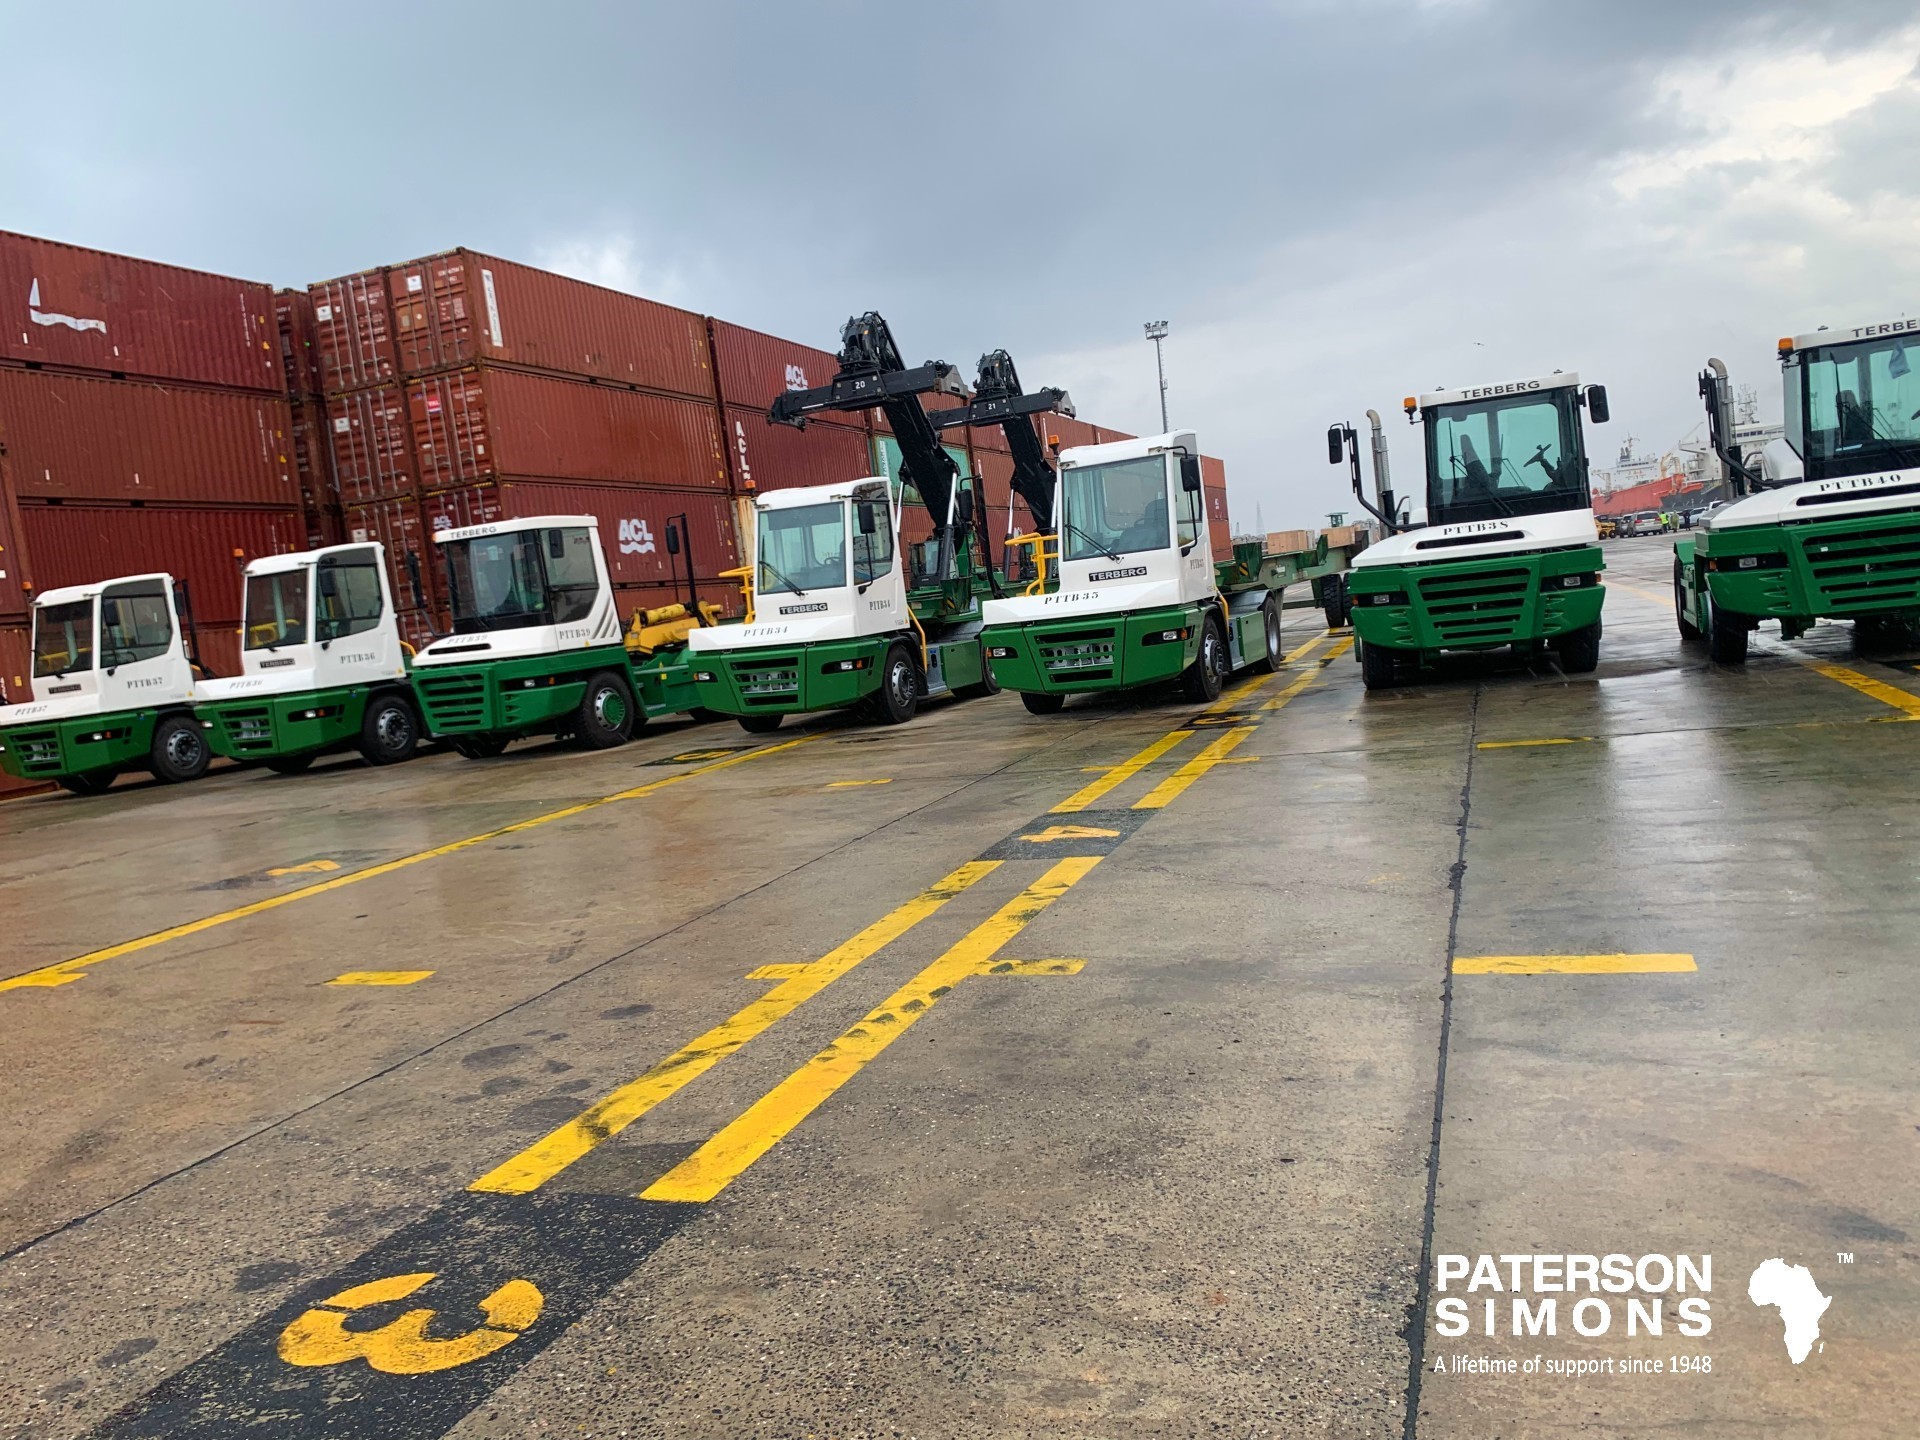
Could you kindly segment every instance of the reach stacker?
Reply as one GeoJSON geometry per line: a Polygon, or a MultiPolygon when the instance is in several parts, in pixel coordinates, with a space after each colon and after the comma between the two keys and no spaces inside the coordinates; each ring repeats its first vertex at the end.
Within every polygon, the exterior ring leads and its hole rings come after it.
{"type": "Polygon", "coordinates": [[[1850,329],[1824,330],[1779,341],[1784,393],[1785,441],[1803,465],[1799,480],[1776,479],[1734,442],[1727,368],[1714,358],[1700,377],[1712,443],[1739,498],[1710,516],[1693,534],[1676,542],[1673,583],[1677,621],[1684,639],[1705,639],[1716,663],[1744,663],[1751,633],[1764,620],[1778,621],[1783,639],[1796,639],[1821,619],[1851,621],[1860,642],[1910,644],[1920,623],[1920,320],[1901,319],[1850,329]]]}

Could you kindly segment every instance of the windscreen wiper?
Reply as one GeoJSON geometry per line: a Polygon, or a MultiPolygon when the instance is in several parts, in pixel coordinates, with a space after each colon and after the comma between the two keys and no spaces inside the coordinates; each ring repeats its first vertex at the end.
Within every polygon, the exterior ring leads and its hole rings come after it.
{"type": "Polygon", "coordinates": [[[789,577],[785,575],[770,563],[762,560],[760,565],[771,573],[775,579],[785,584],[793,595],[803,597],[808,593],[789,577]]]}
{"type": "Polygon", "coordinates": [[[1117,562],[1121,561],[1121,556],[1106,548],[1077,526],[1063,518],[1062,523],[1063,527],[1086,542],[1104,556],[1110,560],[1117,562]]]}

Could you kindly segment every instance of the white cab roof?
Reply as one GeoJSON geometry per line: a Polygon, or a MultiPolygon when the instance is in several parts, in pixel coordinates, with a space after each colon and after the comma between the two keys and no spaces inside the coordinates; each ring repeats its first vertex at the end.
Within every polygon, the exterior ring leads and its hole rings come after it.
{"type": "Polygon", "coordinates": [[[1794,351],[1823,346],[1850,343],[1904,334],[1920,338],[1920,318],[1902,318],[1859,326],[1822,329],[1813,333],[1792,337],[1791,346],[1794,351]]]}
{"type": "Polygon", "coordinates": [[[381,548],[379,542],[370,540],[323,547],[303,552],[286,552],[269,556],[263,556],[248,562],[243,572],[249,576],[280,573],[318,564],[322,557],[332,554],[381,548]]]}
{"type": "Polygon", "coordinates": [[[770,511],[849,499],[858,487],[869,485],[888,487],[890,482],[883,476],[865,476],[834,484],[815,486],[785,488],[777,490],[755,492],[753,499],[757,510],[770,511]]]}
{"type": "Polygon", "coordinates": [[[597,530],[597,517],[585,515],[547,515],[504,520],[484,524],[434,531],[432,537],[436,543],[445,543],[456,540],[515,533],[547,528],[571,528],[588,527],[597,530]]]}
{"type": "Polygon", "coordinates": [[[1424,410],[1443,406],[1473,403],[1515,395],[1561,388],[1577,387],[1581,382],[1577,372],[1564,372],[1544,377],[1450,390],[1441,390],[1418,395],[1416,402],[1419,409],[1424,410]]]}
{"type": "Polygon", "coordinates": [[[1195,431],[1177,430],[1158,435],[1144,436],[1101,444],[1063,449],[1060,454],[1060,464],[1065,468],[1112,463],[1182,448],[1198,457],[1199,449],[1195,431]]]}
{"type": "Polygon", "coordinates": [[[79,586],[65,587],[40,592],[35,599],[36,606],[70,603],[95,597],[107,587],[135,581],[158,581],[170,589],[174,578],[167,572],[151,572],[136,575],[122,576],[79,586]]]}

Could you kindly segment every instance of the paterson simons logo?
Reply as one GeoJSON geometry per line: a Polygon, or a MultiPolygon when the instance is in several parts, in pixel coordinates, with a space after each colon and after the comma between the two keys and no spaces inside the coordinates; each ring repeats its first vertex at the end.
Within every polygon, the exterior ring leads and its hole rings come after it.
{"type": "Polygon", "coordinates": [[[1135,566],[1115,570],[1092,572],[1089,576],[1090,582],[1098,582],[1143,577],[1149,573],[1146,566],[1135,566]]]}
{"type": "Polygon", "coordinates": [[[806,604],[780,607],[778,612],[783,615],[824,612],[830,607],[824,601],[806,604]]]}

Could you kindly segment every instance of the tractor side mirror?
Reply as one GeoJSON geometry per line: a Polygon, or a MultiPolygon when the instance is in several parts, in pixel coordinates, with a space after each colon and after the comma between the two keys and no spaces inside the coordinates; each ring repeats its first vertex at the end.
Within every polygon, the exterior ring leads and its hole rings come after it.
{"type": "Polygon", "coordinates": [[[1199,457],[1189,454],[1180,456],[1180,465],[1183,490],[1189,493],[1196,493],[1202,490],[1202,477],[1199,457]]]}
{"type": "Polygon", "coordinates": [[[956,507],[958,518],[962,524],[971,525],[974,517],[974,495],[971,489],[963,488],[958,491],[956,502],[956,507]]]}
{"type": "Polygon", "coordinates": [[[671,555],[677,556],[681,551],[681,540],[678,525],[673,522],[668,522],[665,531],[665,537],[667,552],[671,555]]]}
{"type": "Polygon", "coordinates": [[[873,502],[869,501],[858,501],[856,505],[856,519],[859,533],[864,536],[873,536],[877,531],[877,519],[873,502]]]}
{"type": "Polygon", "coordinates": [[[1345,456],[1345,429],[1343,425],[1337,424],[1329,427],[1327,434],[1328,460],[1330,464],[1337,465],[1343,463],[1345,456]]]}
{"type": "Polygon", "coordinates": [[[1610,416],[1607,393],[1603,385],[1589,385],[1586,390],[1586,400],[1590,421],[1595,424],[1608,422],[1610,416]]]}

